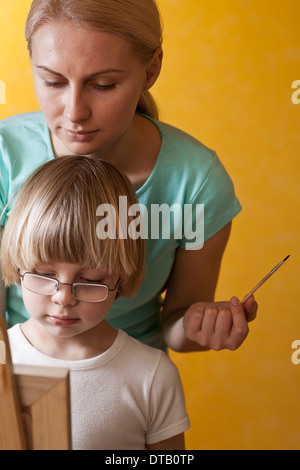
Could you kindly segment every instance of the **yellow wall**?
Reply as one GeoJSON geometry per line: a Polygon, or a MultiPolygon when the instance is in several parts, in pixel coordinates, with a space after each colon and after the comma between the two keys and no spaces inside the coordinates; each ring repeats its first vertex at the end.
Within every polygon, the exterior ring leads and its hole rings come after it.
{"type": "MultiPolygon", "coordinates": [[[[299,236],[300,116],[300,104],[292,104],[292,83],[300,78],[300,35],[299,31],[300,3],[296,0],[214,0],[159,0],[165,26],[165,57],[163,74],[154,91],[160,105],[162,119],[182,128],[216,150],[234,180],[237,192],[244,209],[234,224],[231,240],[225,255],[217,295],[218,299],[227,299],[234,294],[241,297],[270,269],[288,254],[292,257],[257,294],[260,307],[258,319],[251,327],[250,336],[239,351],[183,355],[171,354],[182,374],[192,426],[186,438],[188,449],[300,449],[300,366],[292,363],[292,343],[300,338],[299,292],[300,264],[299,236]]],[[[0,79],[6,83],[6,105],[0,104],[0,119],[16,113],[38,109],[31,81],[31,74],[23,36],[23,25],[31,0],[1,0],[0,31],[0,79]]]]}

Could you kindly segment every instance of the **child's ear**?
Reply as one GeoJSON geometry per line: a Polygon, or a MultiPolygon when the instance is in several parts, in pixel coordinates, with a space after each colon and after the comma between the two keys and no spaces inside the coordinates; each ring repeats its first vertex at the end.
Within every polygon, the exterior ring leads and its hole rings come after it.
{"type": "Polygon", "coordinates": [[[160,74],[162,65],[163,56],[163,52],[161,48],[157,48],[154,53],[153,56],[150,61],[146,68],[146,74],[145,91],[148,90],[154,85],[158,78],[160,74]]]}

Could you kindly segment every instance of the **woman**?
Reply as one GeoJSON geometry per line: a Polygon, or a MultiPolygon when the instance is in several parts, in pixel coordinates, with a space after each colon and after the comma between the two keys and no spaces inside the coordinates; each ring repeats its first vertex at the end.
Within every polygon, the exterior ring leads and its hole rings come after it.
{"type": "MultiPolygon", "coordinates": [[[[157,109],[149,91],[159,77],[162,61],[162,35],[160,17],[154,0],[87,0],[83,3],[79,0],[34,0],[26,23],[26,37],[32,62],[34,86],[42,111],[6,119],[0,125],[1,140],[0,149],[0,212],[4,209],[19,187],[35,169],[47,161],[66,154],[93,155],[110,162],[127,175],[135,188],[140,203],[149,210],[160,205],[174,209],[174,227],[168,237],[161,235],[146,239],[146,272],[140,291],[134,299],[119,299],[107,318],[113,326],[123,329],[143,342],[162,349],[169,347],[177,351],[194,351],[206,349],[237,349],[248,335],[248,322],[256,318],[257,304],[252,296],[243,306],[234,296],[231,302],[213,302],[222,257],[230,234],[231,222],[240,210],[231,181],[215,153],[181,131],[158,121],[157,109]],[[183,219],[180,208],[204,206],[204,246],[200,249],[187,249],[194,231],[187,232],[186,227],[197,220],[193,214],[185,222],[180,240],[174,236],[183,219]],[[167,290],[162,309],[161,294],[167,290]]],[[[14,287],[7,292],[6,308],[9,327],[28,318],[18,288],[14,287]]],[[[11,208],[10,204],[0,222],[3,226],[11,208]]]]}

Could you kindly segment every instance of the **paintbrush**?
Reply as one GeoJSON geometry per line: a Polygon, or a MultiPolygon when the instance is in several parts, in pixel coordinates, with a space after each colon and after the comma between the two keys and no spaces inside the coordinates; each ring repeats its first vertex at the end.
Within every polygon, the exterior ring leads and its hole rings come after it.
{"type": "Polygon", "coordinates": [[[291,255],[289,255],[276,266],[259,282],[244,298],[242,302],[243,303],[252,295],[269,279],[283,264],[290,256],[291,255]]]}

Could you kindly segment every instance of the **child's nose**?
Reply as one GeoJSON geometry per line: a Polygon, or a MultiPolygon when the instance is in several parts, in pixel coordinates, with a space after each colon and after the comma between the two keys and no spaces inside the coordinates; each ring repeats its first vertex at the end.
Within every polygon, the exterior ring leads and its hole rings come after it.
{"type": "Polygon", "coordinates": [[[60,284],[60,285],[57,291],[54,295],[53,297],[54,301],[55,302],[63,306],[71,305],[75,305],[78,301],[74,296],[72,290],[72,285],[66,284],[60,284]]]}

